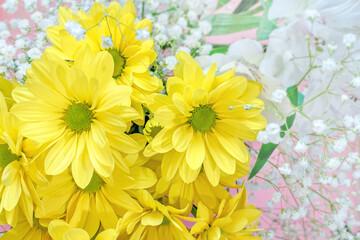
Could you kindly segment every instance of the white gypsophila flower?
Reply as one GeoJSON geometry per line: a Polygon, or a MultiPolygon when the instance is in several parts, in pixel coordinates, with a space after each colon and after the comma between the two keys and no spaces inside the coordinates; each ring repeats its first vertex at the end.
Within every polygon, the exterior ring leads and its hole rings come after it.
{"type": "Polygon", "coordinates": [[[169,27],[168,33],[171,39],[178,39],[183,33],[182,27],[179,25],[176,25],[172,26],[170,29],[169,27]]]}
{"type": "Polygon", "coordinates": [[[36,59],[41,58],[42,52],[37,48],[31,48],[27,53],[27,54],[31,60],[32,60],[36,59]]]}
{"type": "Polygon", "coordinates": [[[193,49],[194,48],[200,47],[201,45],[201,44],[196,35],[190,35],[186,36],[186,37],[184,41],[184,44],[188,47],[193,49]]]}
{"type": "Polygon", "coordinates": [[[201,45],[199,50],[199,54],[202,55],[209,55],[212,49],[212,45],[210,44],[203,44],[205,45],[201,45]]]}
{"type": "Polygon", "coordinates": [[[324,133],[327,128],[326,123],[325,125],[324,120],[318,119],[319,120],[314,120],[312,124],[313,124],[313,128],[312,128],[315,133],[320,135],[324,133]]]}
{"type": "Polygon", "coordinates": [[[294,151],[299,153],[303,153],[307,151],[308,149],[307,145],[303,142],[300,140],[300,142],[299,140],[294,148],[294,151]]]}
{"type": "Polygon", "coordinates": [[[12,58],[13,60],[15,54],[16,54],[17,49],[15,47],[11,45],[8,45],[0,49],[0,52],[3,56],[5,61],[8,62],[12,61],[12,58]]]}
{"type": "Polygon", "coordinates": [[[30,32],[31,31],[30,24],[29,20],[27,19],[22,19],[18,21],[18,28],[20,29],[21,33],[26,34],[30,32]]]}
{"type": "Polygon", "coordinates": [[[196,12],[191,10],[187,13],[187,17],[189,21],[191,24],[195,24],[198,19],[198,16],[196,12]]]}
{"type": "Polygon", "coordinates": [[[168,41],[168,37],[166,35],[162,34],[159,34],[155,36],[155,40],[158,44],[162,46],[163,45],[168,41]]]}
{"type": "Polygon", "coordinates": [[[163,60],[166,66],[169,70],[174,70],[176,65],[178,62],[178,61],[175,56],[169,56],[167,57],[163,60]]]}
{"type": "Polygon", "coordinates": [[[325,164],[326,164],[326,168],[332,171],[337,169],[340,166],[341,162],[338,158],[331,158],[327,160],[325,164]]]}
{"type": "Polygon", "coordinates": [[[5,66],[0,66],[0,75],[1,75],[5,74],[6,70],[7,70],[5,66]]]}
{"type": "Polygon", "coordinates": [[[27,12],[34,12],[37,6],[37,0],[27,0],[25,1],[24,2],[24,7],[27,12]]]}
{"type": "Polygon", "coordinates": [[[337,48],[337,44],[335,43],[329,43],[327,46],[329,54],[330,55],[334,54],[337,48]]]}
{"type": "Polygon", "coordinates": [[[189,48],[184,46],[180,46],[176,52],[177,54],[179,51],[183,51],[189,54],[190,54],[190,49],[189,48]]]}
{"type": "Polygon", "coordinates": [[[343,38],[343,42],[346,46],[347,48],[351,48],[356,41],[356,35],[352,33],[349,33],[345,34],[343,38]]]}
{"type": "Polygon", "coordinates": [[[31,19],[35,24],[39,24],[40,22],[43,18],[43,14],[41,12],[37,11],[35,12],[31,15],[31,19]]]}
{"type": "Polygon", "coordinates": [[[153,10],[157,8],[158,8],[159,4],[160,5],[159,1],[155,0],[146,0],[146,2],[145,2],[150,9],[153,10]]]}
{"type": "Polygon", "coordinates": [[[212,26],[210,22],[205,20],[199,22],[199,27],[202,33],[206,35],[211,32],[212,28],[212,26]]]}
{"type": "Polygon", "coordinates": [[[163,25],[168,25],[169,21],[169,14],[167,13],[163,13],[159,15],[158,18],[158,22],[159,22],[163,25]]]}
{"type": "Polygon", "coordinates": [[[11,35],[10,31],[6,30],[2,30],[4,31],[0,31],[0,38],[5,39],[5,40],[9,38],[11,35]]]}
{"type": "Polygon", "coordinates": [[[291,175],[291,173],[292,171],[289,163],[283,163],[285,164],[281,167],[279,167],[279,170],[281,174],[286,175],[291,175]]]}
{"type": "Polygon", "coordinates": [[[258,135],[257,136],[257,141],[265,144],[268,143],[269,143],[270,139],[270,137],[268,133],[266,132],[268,131],[259,131],[258,135]]]}
{"type": "Polygon", "coordinates": [[[333,147],[332,145],[333,150],[337,152],[338,153],[340,153],[344,151],[347,146],[347,141],[345,137],[341,137],[332,143],[333,147]]]}
{"type": "Polygon", "coordinates": [[[64,24],[65,26],[66,31],[71,35],[76,38],[77,41],[82,40],[80,39],[85,39],[85,36],[86,30],[82,28],[82,27],[78,22],[74,21],[66,20],[68,21],[64,24]]]}
{"type": "Polygon", "coordinates": [[[187,29],[187,21],[184,17],[180,17],[177,22],[177,25],[181,26],[183,29],[187,29]]]}
{"type": "Polygon", "coordinates": [[[27,69],[31,68],[31,64],[27,63],[22,63],[24,64],[20,64],[17,69],[16,74],[15,72],[16,79],[21,80],[24,78],[25,78],[27,69]]]}
{"type": "Polygon", "coordinates": [[[50,26],[55,24],[54,21],[55,20],[47,19],[43,19],[38,23],[37,27],[38,25],[38,28],[44,31],[49,27],[50,27],[50,26]]]}
{"type": "Polygon", "coordinates": [[[356,88],[360,88],[360,77],[358,76],[354,78],[353,78],[351,82],[350,81],[350,86],[356,88]]]}
{"type": "Polygon", "coordinates": [[[344,94],[342,94],[340,98],[341,98],[341,103],[343,104],[349,101],[349,99],[350,99],[348,95],[344,94]]]}
{"type": "Polygon", "coordinates": [[[2,4],[2,8],[3,8],[5,12],[12,14],[13,14],[17,11],[19,3],[19,1],[17,0],[6,0],[5,3],[2,4]]]}
{"type": "Polygon", "coordinates": [[[102,42],[101,47],[104,48],[112,48],[114,46],[113,41],[111,36],[109,37],[102,36],[102,42]]]}
{"type": "Polygon", "coordinates": [[[275,203],[280,202],[282,194],[280,192],[277,192],[273,193],[272,197],[272,201],[275,203]]]}
{"type": "Polygon", "coordinates": [[[23,63],[27,62],[27,55],[23,52],[22,52],[18,54],[17,58],[19,62],[19,63],[23,63]]]}
{"type": "Polygon", "coordinates": [[[282,89],[279,89],[275,90],[273,93],[272,91],[272,96],[271,100],[274,102],[281,103],[283,100],[287,95],[286,91],[282,89]]]}
{"type": "Polygon", "coordinates": [[[343,121],[343,123],[346,128],[351,128],[353,127],[354,119],[352,116],[347,115],[342,119],[343,121]]]}
{"type": "Polygon", "coordinates": [[[338,68],[338,66],[334,59],[330,58],[327,59],[322,62],[322,70],[326,72],[333,72],[337,70],[338,68]]]}
{"type": "Polygon", "coordinates": [[[305,18],[310,20],[312,21],[320,17],[320,13],[315,9],[307,9],[305,12],[305,18]]]}
{"type": "Polygon", "coordinates": [[[7,24],[4,22],[0,22],[0,31],[8,30],[7,24]]]}
{"type": "Polygon", "coordinates": [[[268,123],[266,126],[266,132],[270,135],[279,135],[281,130],[279,124],[275,123],[268,123]]]}

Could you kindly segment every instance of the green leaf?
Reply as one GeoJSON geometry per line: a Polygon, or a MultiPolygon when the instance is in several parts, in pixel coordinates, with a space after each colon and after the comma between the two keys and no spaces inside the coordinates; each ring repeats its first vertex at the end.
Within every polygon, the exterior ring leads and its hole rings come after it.
{"type": "Polygon", "coordinates": [[[220,53],[225,54],[227,53],[229,46],[223,46],[215,48],[210,52],[210,55],[212,55],[216,53],[220,53]]]}
{"type": "Polygon", "coordinates": [[[288,95],[290,102],[296,107],[301,106],[303,103],[304,99],[304,95],[298,91],[298,89],[296,85],[289,87],[286,91],[288,95]]]}
{"type": "Polygon", "coordinates": [[[218,0],[217,7],[215,8],[219,9],[220,8],[229,2],[231,1],[229,0],[218,0]]]}
{"type": "MultiPolygon", "coordinates": [[[[279,144],[268,143],[266,144],[262,144],[255,164],[252,170],[248,179],[250,180],[252,178],[261,170],[270,157],[271,155],[278,145],[279,144]]],[[[288,96],[292,104],[297,107],[302,105],[304,100],[304,95],[298,91],[298,89],[295,84],[294,86],[290,87],[286,90],[288,94],[288,96]]],[[[294,121],[295,121],[296,113],[292,115],[287,117],[286,119],[286,123],[281,126],[280,138],[281,137],[282,139],[285,135],[285,132],[290,129],[293,125],[294,121]]]]}
{"type": "Polygon", "coordinates": [[[242,31],[247,30],[258,27],[259,23],[260,23],[261,17],[257,16],[250,16],[246,14],[215,14],[209,16],[205,18],[207,21],[211,22],[212,26],[212,30],[209,34],[209,36],[218,35],[223,35],[242,31]]]}
{"type": "Polygon", "coordinates": [[[263,167],[270,157],[271,155],[278,145],[279,144],[268,143],[266,144],[262,144],[261,148],[258,155],[256,162],[249,176],[248,180],[249,180],[255,176],[263,167]]]}
{"type": "Polygon", "coordinates": [[[248,10],[257,3],[260,1],[258,0],[242,0],[235,10],[234,9],[234,13],[239,13],[244,12],[248,10]]]}
{"type": "Polygon", "coordinates": [[[270,21],[268,18],[268,12],[270,7],[272,3],[272,0],[268,0],[266,3],[261,0],[261,2],[264,8],[264,12],[261,19],[256,35],[257,35],[257,40],[265,40],[269,39],[269,36],[274,29],[276,29],[277,25],[276,27],[277,20],[270,21]]]}

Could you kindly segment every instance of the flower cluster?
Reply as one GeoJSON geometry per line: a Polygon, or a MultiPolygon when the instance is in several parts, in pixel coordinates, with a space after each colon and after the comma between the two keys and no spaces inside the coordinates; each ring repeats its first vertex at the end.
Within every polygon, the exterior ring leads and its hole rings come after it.
{"type": "MultiPolygon", "coordinates": [[[[9,239],[174,239],[256,239],[258,219],[262,212],[248,203],[245,185],[237,184],[238,179],[248,175],[250,156],[245,141],[256,141],[258,132],[265,129],[267,121],[261,114],[264,108],[264,102],[258,98],[262,90],[262,85],[243,76],[235,76],[235,69],[217,75],[217,65],[213,63],[206,73],[186,51],[179,51],[173,59],[167,58],[166,62],[173,65],[173,74],[164,78],[161,71],[155,71],[159,59],[155,50],[159,45],[164,51],[165,36],[158,25],[145,18],[137,19],[136,5],[130,0],[122,5],[114,1],[107,5],[95,3],[88,9],[74,11],[69,7],[58,6],[58,22],[46,28],[46,37],[53,45],[42,48],[23,49],[30,58],[25,76],[17,76],[18,70],[11,66],[6,66],[7,71],[13,69],[18,81],[0,78],[0,171],[1,177],[0,206],[1,224],[10,224],[12,228],[2,236],[9,239]],[[224,187],[239,189],[234,197],[224,187]]],[[[179,20],[196,24],[199,13],[188,11],[188,19],[179,20]]],[[[199,28],[204,35],[212,29],[207,23],[199,21],[199,28]]],[[[190,43],[196,33],[195,29],[184,43],[196,49],[201,45],[190,43]]],[[[2,6],[10,12],[16,11],[8,1],[2,6]]],[[[38,13],[34,18],[41,23],[41,17],[38,13]]],[[[27,8],[34,9],[28,2],[27,8]]],[[[15,53],[8,56],[12,60],[15,53]]]]}

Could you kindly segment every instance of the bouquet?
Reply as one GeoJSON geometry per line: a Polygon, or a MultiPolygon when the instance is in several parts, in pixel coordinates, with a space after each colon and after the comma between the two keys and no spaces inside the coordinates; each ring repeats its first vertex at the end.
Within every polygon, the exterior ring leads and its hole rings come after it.
{"type": "Polygon", "coordinates": [[[360,106],[358,101],[360,84],[360,45],[357,40],[360,33],[360,2],[346,1],[256,0],[185,1],[163,0],[91,1],[7,0],[1,4],[4,18],[0,24],[0,220],[4,230],[0,239],[97,239],[222,240],[265,239],[360,239],[359,222],[358,180],[360,176],[359,137],[360,131],[360,106]],[[29,15],[22,18],[14,18],[15,12],[29,15]]]}

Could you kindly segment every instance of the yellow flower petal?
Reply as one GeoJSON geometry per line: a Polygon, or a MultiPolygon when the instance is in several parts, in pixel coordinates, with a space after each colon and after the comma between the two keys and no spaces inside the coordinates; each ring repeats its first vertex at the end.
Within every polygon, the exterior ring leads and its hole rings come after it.
{"type": "Polygon", "coordinates": [[[155,212],[151,212],[145,215],[141,218],[141,224],[147,226],[159,226],[162,222],[164,217],[160,212],[156,211],[155,212]]]}
{"type": "Polygon", "coordinates": [[[88,234],[85,230],[77,228],[72,228],[74,229],[69,229],[68,232],[67,230],[63,236],[63,240],[75,240],[73,239],[80,240],[89,240],[90,238],[88,234]]]}
{"type": "Polygon", "coordinates": [[[161,168],[162,176],[166,181],[170,181],[175,175],[178,169],[181,162],[184,161],[185,161],[185,153],[181,153],[174,150],[173,150],[166,153],[164,155],[161,164],[161,168]]]}
{"type": "Polygon", "coordinates": [[[62,220],[54,220],[52,221],[51,221],[48,227],[48,230],[51,237],[55,240],[63,240],[63,236],[71,227],[70,225],[62,220]]]}
{"type": "Polygon", "coordinates": [[[205,147],[204,143],[203,136],[200,132],[194,130],[193,139],[187,150],[186,155],[186,161],[190,168],[194,170],[200,168],[205,158],[205,147]]]}
{"type": "Polygon", "coordinates": [[[118,219],[113,209],[107,201],[102,192],[98,192],[95,197],[96,205],[96,210],[99,218],[100,218],[102,226],[106,229],[112,228],[116,228],[117,223],[118,219]]]}
{"type": "Polygon", "coordinates": [[[172,144],[176,151],[180,152],[184,152],[189,146],[192,142],[194,132],[192,127],[187,124],[184,124],[176,129],[173,134],[172,139],[172,144]]]}

